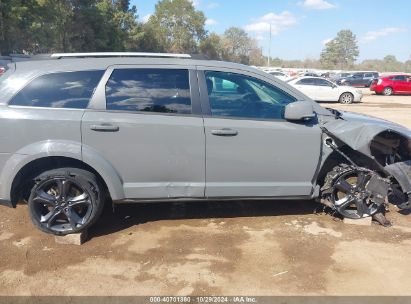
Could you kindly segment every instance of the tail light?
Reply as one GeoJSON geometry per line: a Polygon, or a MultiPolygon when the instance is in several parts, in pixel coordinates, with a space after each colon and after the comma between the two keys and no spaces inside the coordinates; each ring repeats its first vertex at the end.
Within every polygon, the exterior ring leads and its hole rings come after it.
{"type": "Polygon", "coordinates": [[[6,72],[6,68],[2,66],[0,66],[0,76],[6,72]]]}

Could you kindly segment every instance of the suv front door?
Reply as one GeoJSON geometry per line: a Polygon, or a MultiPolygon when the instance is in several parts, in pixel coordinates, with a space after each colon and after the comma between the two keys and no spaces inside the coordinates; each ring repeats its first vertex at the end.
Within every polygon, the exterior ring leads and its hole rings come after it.
{"type": "Polygon", "coordinates": [[[312,181],[320,158],[321,132],[315,120],[308,122],[290,122],[283,119],[284,108],[287,104],[297,100],[291,94],[284,91],[271,84],[269,79],[246,72],[203,67],[199,67],[200,92],[203,110],[206,139],[206,197],[271,197],[308,196],[312,194],[313,188],[312,181]]]}
{"type": "Polygon", "coordinates": [[[199,101],[196,73],[194,69],[183,66],[142,66],[115,66],[108,69],[82,120],[83,148],[91,148],[115,168],[123,183],[125,198],[150,199],[196,197],[204,197],[205,179],[205,136],[199,101]]]}
{"type": "Polygon", "coordinates": [[[399,75],[392,78],[392,79],[394,83],[394,88],[393,88],[396,93],[406,93],[409,85],[409,81],[408,83],[407,78],[405,75],[399,75]]]}

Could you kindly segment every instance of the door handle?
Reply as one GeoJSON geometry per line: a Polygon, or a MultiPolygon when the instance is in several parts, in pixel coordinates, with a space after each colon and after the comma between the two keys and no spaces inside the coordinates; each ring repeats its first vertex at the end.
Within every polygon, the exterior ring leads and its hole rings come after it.
{"type": "Polygon", "coordinates": [[[210,132],[214,135],[219,136],[236,136],[238,133],[238,131],[227,128],[222,128],[224,129],[219,129],[213,130],[210,132]]]}
{"type": "Polygon", "coordinates": [[[119,126],[108,124],[102,124],[98,125],[92,125],[91,124],[90,129],[94,131],[105,132],[115,132],[119,131],[119,126]]]}

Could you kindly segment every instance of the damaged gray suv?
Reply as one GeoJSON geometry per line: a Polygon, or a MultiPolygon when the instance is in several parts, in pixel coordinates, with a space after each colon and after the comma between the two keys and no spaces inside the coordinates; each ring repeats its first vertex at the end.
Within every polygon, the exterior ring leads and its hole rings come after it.
{"type": "Polygon", "coordinates": [[[13,63],[0,80],[0,203],[14,208],[18,202],[27,202],[32,222],[43,231],[55,234],[67,234],[81,231],[91,226],[101,215],[104,203],[108,198],[112,203],[187,200],[275,199],[316,199],[344,217],[356,219],[381,213],[389,202],[401,208],[410,208],[411,186],[411,131],[396,124],[369,117],[325,109],[292,87],[270,75],[247,66],[223,62],[193,59],[188,55],[133,53],[88,53],[82,54],[54,54],[49,59],[13,63]]]}

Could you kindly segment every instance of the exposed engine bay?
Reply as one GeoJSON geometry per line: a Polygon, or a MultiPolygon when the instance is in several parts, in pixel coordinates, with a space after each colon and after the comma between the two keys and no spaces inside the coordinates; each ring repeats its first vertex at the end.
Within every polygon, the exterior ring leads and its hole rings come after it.
{"type": "Polygon", "coordinates": [[[334,162],[333,166],[328,168],[323,180],[320,191],[320,202],[344,218],[356,219],[371,216],[381,224],[385,226],[390,226],[390,222],[383,216],[391,203],[401,209],[411,209],[411,139],[409,132],[403,135],[400,130],[394,130],[390,128],[384,128],[379,124],[362,123],[356,119],[348,124],[341,116],[338,116],[339,121],[327,121],[323,125],[325,153],[329,156],[340,161],[334,162]]]}

